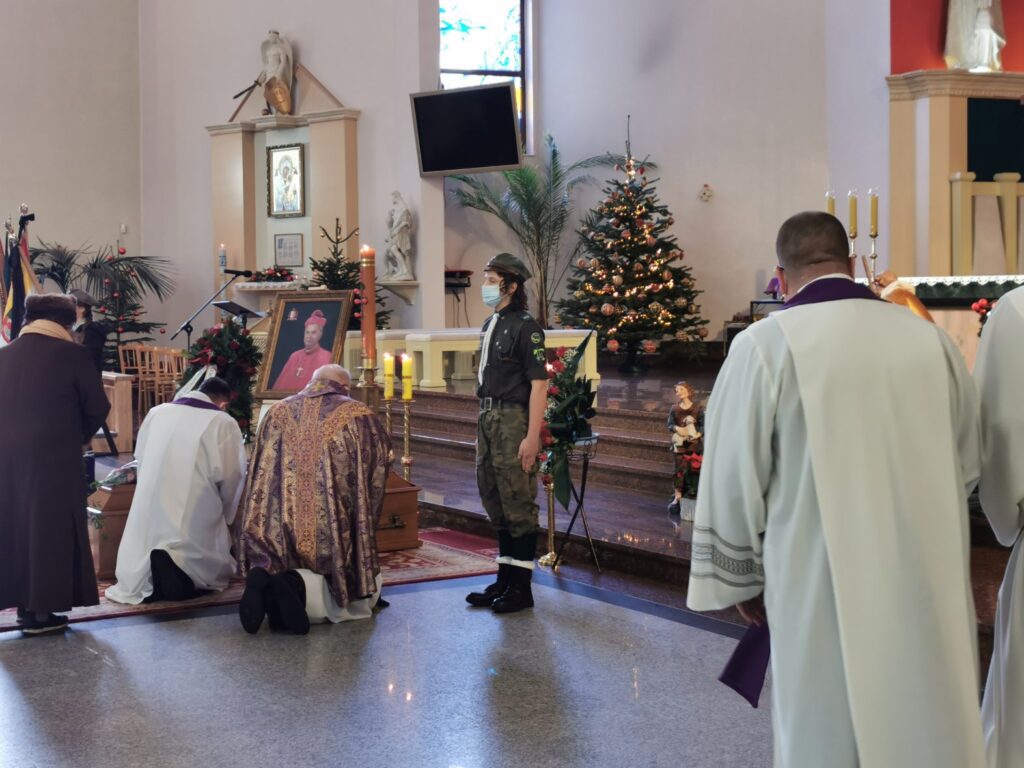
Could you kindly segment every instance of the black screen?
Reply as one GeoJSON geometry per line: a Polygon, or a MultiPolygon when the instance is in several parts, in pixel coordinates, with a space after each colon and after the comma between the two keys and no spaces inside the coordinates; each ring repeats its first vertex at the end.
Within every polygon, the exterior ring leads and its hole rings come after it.
{"type": "Polygon", "coordinates": [[[1018,172],[1024,174],[1024,107],[1019,100],[985,99],[970,98],[968,102],[968,170],[975,173],[978,181],[992,181],[995,173],[1006,172],[1018,172]]]}
{"type": "Polygon", "coordinates": [[[462,89],[415,95],[412,99],[422,175],[517,166],[522,163],[516,126],[518,118],[511,84],[462,89]]]}

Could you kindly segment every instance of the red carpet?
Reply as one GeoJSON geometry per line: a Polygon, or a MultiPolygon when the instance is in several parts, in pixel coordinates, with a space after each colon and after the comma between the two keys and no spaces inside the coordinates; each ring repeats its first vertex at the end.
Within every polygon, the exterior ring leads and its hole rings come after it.
{"type": "MultiPolygon", "coordinates": [[[[494,541],[473,535],[451,531],[443,528],[432,528],[419,531],[423,547],[380,554],[384,585],[387,586],[459,578],[496,572],[494,541]]],[[[152,615],[184,612],[206,607],[238,604],[243,591],[244,581],[238,579],[233,581],[226,590],[187,601],[172,603],[161,602],[141,605],[124,605],[107,601],[102,592],[110,582],[100,582],[100,605],[77,608],[68,614],[70,623],[146,614],[152,615]]],[[[0,611],[0,632],[17,630],[16,609],[0,611]]]]}

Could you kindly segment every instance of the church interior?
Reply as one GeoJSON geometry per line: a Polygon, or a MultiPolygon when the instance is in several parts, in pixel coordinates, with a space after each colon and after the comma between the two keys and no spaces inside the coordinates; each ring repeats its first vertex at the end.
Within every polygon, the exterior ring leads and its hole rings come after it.
{"type": "MultiPolygon", "coordinates": [[[[844,226],[858,283],[934,322],[973,370],[990,308],[1024,283],[1024,4],[1018,0],[780,0],[774,3],[702,3],[691,0],[296,0],[286,8],[267,0],[5,0],[0,64],[10,74],[1,181],[4,345],[14,350],[25,294],[80,293],[105,332],[100,365],[109,414],[86,447],[86,521],[99,601],[67,610],[67,626],[33,639],[19,602],[0,602],[0,766],[343,765],[460,768],[531,766],[811,766],[782,760],[773,747],[772,673],[754,706],[718,680],[750,621],[734,606],[700,612],[687,607],[703,450],[713,437],[703,415],[732,345],[786,305],[775,241],[781,222],[801,211],[828,211],[844,226]],[[307,635],[238,626],[257,556],[231,549],[239,568],[224,586],[176,601],[121,603],[103,595],[117,580],[137,503],[135,464],[144,420],[218,376],[229,384],[224,409],[238,427],[251,473],[279,405],[318,382],[313,371],[333,363],[351,373],[351,396],[374,414],[393,452],[372,544],[380,572],[372,618],[309,626],[307,635]],[[522,268],[545,402],[535,483],[536,531],[522,536],[527,555],[496,539],[480,473],[485,417],[515,397],[486,383],[492,314],[486,277],[507,262],[522,268]],[[526,568],[533,583],[527,610],[479,610],[463,596],[526,568]]],[[[973,493],[964,510],[977,629],[979,699],[998,638],[997,599],[1011,555],[973,493]]],[[[164,477],[192,470],[169,452],[164,477]]],[[[7,488],[3,526],[18,525],[7,488]]],[[[898,642],[898,628],[885,628],[877,642],[898,642]]]]}

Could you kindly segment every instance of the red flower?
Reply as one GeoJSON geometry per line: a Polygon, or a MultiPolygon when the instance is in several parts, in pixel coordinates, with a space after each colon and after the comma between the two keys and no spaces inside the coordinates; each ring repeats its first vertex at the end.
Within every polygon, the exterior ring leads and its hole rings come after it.
{"type": "Polygon", "coordinates": [[[243,328],[245,329],[242,329],[241,334],[243,336],[250,336],[250,332],[247,328],[243,328]]]}
{"type": "Polygon", "coordinates": [[[224,356],[220,355],[216,357],[216,361],[218,365],[225,365],[227,362],[227,358],[224,356]]]}
{"type": "Polygon", "coordinates": [[[560,389],[556,386],[550,386],[547,392],[548,396],[556,396],[560,394],[560,389]]]}
{"type": "Polygon", "coordinates": [[[567,352],[567,347],[561,346],[556,349],[556,357],[560,359],[564,357],[567,352]]]}
{"type": "Polygon", "coordinates": [[[233,350],[235,350],[239,349],[241,345],[236,341],[231,341],[229,344],[229,348],[233,350]]]}
{"type": "Polygon", "coordinates": [[[557,359],[551,363],[552,369],[557,373],[561,373],[565,371],[565,364],[560,360],[557,359]]]}
{"type": "Polygon", "coordinates": [[[249,426],[249,421],[250,420],[242,418],[244,419],[238,419],[238,421],[237,422],[240,428],[245,428],[249,426]]]}

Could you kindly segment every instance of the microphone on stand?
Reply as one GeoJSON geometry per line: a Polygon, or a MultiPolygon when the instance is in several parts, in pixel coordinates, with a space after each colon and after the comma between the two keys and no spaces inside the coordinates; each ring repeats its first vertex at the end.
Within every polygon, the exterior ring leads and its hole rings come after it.
{"type": "Polygon", "coordinates": [[[222,274],[235,275],[233,276],[251,277],[253,273],[251,270],[239,270],[224,268],[221,269],[222,274]]]}

